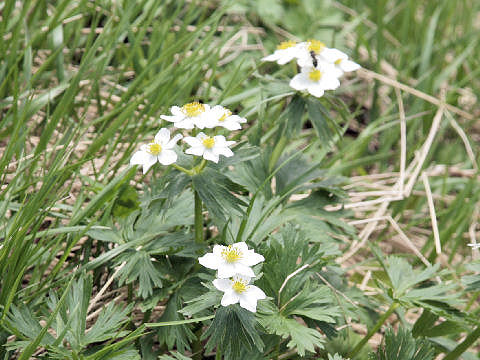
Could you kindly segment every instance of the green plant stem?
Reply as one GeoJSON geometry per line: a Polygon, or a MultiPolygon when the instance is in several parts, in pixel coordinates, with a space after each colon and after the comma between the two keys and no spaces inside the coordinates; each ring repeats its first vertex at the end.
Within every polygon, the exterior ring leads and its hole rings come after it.
{"type": "Polygon", "coordinates": [[[480,326],[476,326],[478,327],[472,332],[459,344],[443,359],[445,360],[452,360],[459,359],[462,354],[480,337],[480,326]]]}
{"type": "Polygon", "coordinates": [[[203,237],[203,223],[202,208],[203,206],[202,201],[197,191],[194,188],[194,219],[195,237],[195,241],[197,244],[201,244],[204,242],[203,237]]]}
{"type": "Polygon", "coordinates": [[[271,155],[269,163],[269,170],[270,174],[272,172],[282,153],[285,148],[287,141],[286,137],[282,136],[276,145],[271,155]]]}
{"type": "Polygon", "coordinates": [[[193,170],[189,170],[182,167],[174,163],[175,164],[172,164],[173,167],[178,170],[185,173],[190,176],[194,175],[194,174],[193,170]]]}
{"type": "Polygon", "coordinates": [[[374,334],[377,332],[388,318],[395,310],[399,305],[397,302],[393,302],[390,306],[388,310],[382,315],[375,325],[367,334],[354,348],[348,355],[347,357],[353,359],[353,356],[357,354],[374,334]]]}
{"type": "Polygon", "coordinates": [[[222,354],[221,349],[217,347],[215,359],[217,360],[221,360],[222,358],[222,354]]]}

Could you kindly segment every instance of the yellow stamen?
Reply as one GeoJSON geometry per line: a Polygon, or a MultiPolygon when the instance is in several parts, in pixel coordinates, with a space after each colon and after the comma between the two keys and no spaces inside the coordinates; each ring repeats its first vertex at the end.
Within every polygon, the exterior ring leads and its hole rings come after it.
{"type": "Polygon", "coordinates": [[[148,152],[153,155],[159,155],[161,153],[162,149],[161,145],[157,143],[150,143],[148,146],[148,152]]]}
{"type": "Polygon", "coordinates": [[[246,283],[239,280],[237,280],[233,283],[232,287],[237,293],[241,293],[245,291],[246,291],[247,285],[246,283]]]}
{"type": "Polygon", "coordinates": [[[308,40],[308,49],[309,51],[313,51],[315,54],[319,54],[325,47],[325,45],[323,42],[316,40],[308,40]]]}
{"type": "Polygon", "coordinates": [[[242,254],[240,250],[236,248],[231,245],[228,246],[228,247],[223,250],[221,254],[222,256],[227,262],[232,263],[233,263],[239,260],[242,256],[242,254]]]}
{"type": "Polygon", "coordinates": [[[214,138],[208,136],[202,140],[203,145],[207,148],[210,149],[215,145],[215,141],[214,138]]]}
{"type": "Polygon", "coordinates": [[[339,65],[342,61],[343,59],[340,58],[338,59],[334,62],[335,65],[339,65]]]}
{"type": "Polygon", "coordinates": [[[291,41],[285,41],[280,43],[277,47],[277,49],[281,50],[286,49],[292,47],[296,45],[296,42],[289,40],[291,41]]]}
{"type": "Polygon", "coordinates": [[[193,102],[191,103],[185,104],[181,109],[184,114],[190,117],[198,116],[199,115],[205,111],[205,106],[202,104],[198,102],[193,102]]]}
{"type": "Polygon", "coordinates": [[[218,120],[221,122],[223,121],[228,117],[232,115],[232,112],[231,111],[227,109],[220,119],[218,120]]]}
{"type": "Polygon", "coordinates": [[[319,81],[321,79],[322,75],[321,71],[316,69],[316,70],[311,71],[309,74],[309,78],[314,81],[319,81]]]}

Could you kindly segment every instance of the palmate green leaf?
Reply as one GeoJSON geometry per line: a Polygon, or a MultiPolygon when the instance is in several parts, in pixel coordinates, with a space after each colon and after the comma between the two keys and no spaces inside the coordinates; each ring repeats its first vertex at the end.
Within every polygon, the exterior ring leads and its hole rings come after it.
{"type": "Polygon", "coordinates": [[[139,283],[138,294],[144,298],[146,298],[151,295],[153,291],[153,287],[157,287],[161,288],[163,286],[161,276],[161,272],[157,269],[148,252],[143,250],[138,251],[130,251],[123,255],[126,255],[125,260],[126,262],[124,267],[120,270],[118,279],[120,285],[127,283],[131,283],[138,279],[139,283]]]}
{"type": "Polygon", "coordinates": [[[376,354],[372,352],[369,356],[369,360],[434,360],[435,352],[433,346],[425,340],[415,340],[409,330],[402,327],[400,327],[396,335],[391,328],[387,329],[384,340],[384,345],[379,347],[376,354]]]}
{"type": "Polygon", "coordinates": [[[479,262],[478,260],[466,265],[467,270],[471,271],[475,273],[475,275],[466,275],[462,277],[462,282],[466,287],[466,291],[476,291],[480,290],[480,260],[479,262]]]}
{"type": "Polygon", "coordinates": [[[307,98],[307,107],[309,118],[321,142],[328,146],[332,141],[335,134],[339,132],[338,125],[332,120],[328,111],[321,103],[318,99],[314,98],[307,98]]]}
{"type": "Polygon", "coordinates": [[[331,304],[335,303],[330,290],[326,285],[317,285],[310,282],[307,282],[303,289],[296,295],[292,298],[282,310],[282,315],[295,315],[329,323],[335,323],[336,319],[334,319],[340,315],[340,308],[331,304]]]}
{"type": "Polygon", "coordinates": [[[414,270],[410,264],[405,259],[394,256],[389,256],[385,261],[378,249],[372,247],[374,254],[380,262],[386,273],[390,284],[384,286],[386,292],[395,299],[401,302],[412,304],[421,304],[428,303],[434,306],[435,302],[449,306],[454,305],[459,303],[459,296],[458,292],[452,292],[458,287],[454,284],[435,284],[432,279],[438,274],[438,269],[439,265],[430,266],[423,270],[414,270]]]}
{"type": "Polygon", "coordinates": [[[256,328],[256,320],[253,313],[240,307],[238,304],[225,307],[222,306],[217,309],[215,317],[206,332],[203,334],[202,339],[208,338],[206,346],[206,352],[212,351],[214,347],[220,348],[226,359],[239,359],[242,352],[247,351],[263,351],[264,344],[256,328]]]}
{"type": "Polygon", "coordinates": [[[268,241],[263,244],[260,251],[266,259],[263,265],[263,277],[258,280],[258,286],[261,288],[278,303],[278,293],[284,282],[287,277],[305,265],[306,267],[287,282],[282,291],[281,296],[280,307],[290,300],[303,288],[306,281],[315,271],[319,271],[326,262],[322,257],[323,253],[319,244],[310,245],[304,236],[303,232],[291,224],[286,224],[279,233],[271,237],[268,241]]]}
{"type": "MultiPolygon", "coordinates": [[[[179,352],[184,353],[186,349],[190,349],[190,344],[196,337],[189,325],[182,324],[173,326],[159,327],[157,331],[158,339],[161,345],[165,344],[169,350],[176,348],[179,352]]],[[[181,303],[178,293],[174,293],[167,302],[163,315],[158,319],[158,323],[182,320],[184,320],[180,315],[178,311],[181,303]]]]}
{"type": "MultiPolygon", "coordinates": [[[[11,343],[9,349],[25,348],[33,339],[38,339],[38,334],[45,331],[44,335],[39,339],[37,346],[45,347],[51,358],[66,359],[74,359],[74,353],[78,354],[90,352],[89,345],[107,340],[119,339],[129,335],[127,331],[122,331],[122,327],[128,320],[127,314],[131,311],[131,306],[121,309],[113,303],[106,306],[101,312],[95,322],[87,329],[86,325],[87,311],[91,294],[91,276],[84,276],[73,282],[71,288],[59,299],[56,293],[51,291],[46,304],[50,310],[47,314],[52,320],[47,329],[52,329],[55,336],[45,330],[45,326],[40,324],[44,317],[35,315],[26,305],[21,308],[14,306],[8,318],[9,327],[13,329],[25,339],[24,341],[11,343]]],[[[118,347],[118,357],[129,349],[118,347]]],[[[133,350],[129,350],[131,355],[133,350]]],[[[98,351],[102,351],[101,347],[98,351]]]]}
{"type": "Polygon", "coordinates": [[[206,309],[211,308],[220,304],[221,299],[223,295],[211,284],[206,283],[202,283],[209,291],[193,299],[185,302],[188,304],[178,311],[186,316],[192,316],[201,312],[206,309]]]}
{"type": "Polygon", "coordinates": [[[316,347],[323,348],[324,339],[321,333],[315,329],[307,327],[294,318],[289,318],[278,312],[278,309],[271,303],[269,304],[262,304],[262,308],[259,308],[258,320],[267,333],[277,335],[284,339],[289,339],[287,345],[288,349],[296,349],[296,350],[300,356],[304,356],[307,351],[314,352],[316,347]]]}
{"type": "Polygon", "coordinates": [[[194,189],[197,191],[201,199],[213,217],[224,223],[231,217],[242,216],[243,212],[243,206],[246,206],[246,203],[238,197],[233,194],[233,193],[245,190],[242,186],[234,182],[225,175],[211,168],[207,167],[203,172],[192,177],[193,185],[194,189]]]}
{"type": "Polygon", "coordinates": [[[129,314],[133,306],[133,303],[123,309],[119,309],[114,303],[110,303],[102,309],[96,321],[83,338],[84,345],[92,343],[99,342],[115,338],[126,334],[124,332],[118,332],[121,327],[128,319],[127,315],[129,314]]]}
{"type": "Polygon", "coordinates": [[[165,354],[158,357],[158,360],[191,360],[191,357],[188,357],[179,353],[179,352],[174,351],[169,354],[165,354]]]}

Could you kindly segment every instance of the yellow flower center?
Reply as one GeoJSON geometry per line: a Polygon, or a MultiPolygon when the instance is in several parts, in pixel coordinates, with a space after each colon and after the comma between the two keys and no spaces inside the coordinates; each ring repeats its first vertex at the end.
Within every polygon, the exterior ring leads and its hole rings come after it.
{"type": "Polygon", "coordinates": [[[227,109],[219,120],[221,122],[223,121],[228,117],[232,115],[232,112],[231,111],[227,109]]]}
{"type": "Polygon", "coordinates": [[[339,65],[342,61],[343,59],[340,58],[338,59],[334,62],[335,65],[339,65]]]}
{"type": "Polygon", "coordinates": [[[316,70],[311,71],[309,74],[309,78],[314,81],[319,81],[321,79],[322,75],[321,71],[316,69],[316,70]]]}
{"type": "Polygon", "coordinates": [[[153,155],[159,155],[161,153],[162,149],[161,145],[157,143],[152,143],[148,145],[148,152],[153,155]]]}
{"type": "Polygon", "coordinates": [[[309,51],[313,51],[315,54],[319,54],[325,47],[325,45],[323,42],[316,40],[308,40],[308,49],[309,51]]]}
{"type": "Polygon", "coordinates": [[[203,145],[207,148],[210,149],[215,145],[215,141],[214,138],[208,136],[202,140],[203,145]]]}
{"type": "Polygon", "coordinates": [[[233,263],[239,260],[242,256],[242,255],[241,251],[231,245],[230,245],[224,249],[221,254],[224,259],[229,263],[233,263]]]}
{"type": "Polygon", "coordinates": [[[247,286],[246,282],[244,282],[238,279],[236,279],[233,284],[232,287],[237,293],[241,293],[247,290],[247,286]]]}
{"type": "Polygon", "coordinates": [[[202,104],[198,102],[193,102],[185,105],[181,108],[182,112],[186,115],[190,117],[198,116],[199,115],[205,111],[205,106],[202,104]]]}
{"type": "Polygon", "coordinates": [[[291,41],[285,41],[280,43],[277,47],[277,49],[281,50],[286,49],[292,47],[296,45],[296,42],[289,40],[291,41]]]}

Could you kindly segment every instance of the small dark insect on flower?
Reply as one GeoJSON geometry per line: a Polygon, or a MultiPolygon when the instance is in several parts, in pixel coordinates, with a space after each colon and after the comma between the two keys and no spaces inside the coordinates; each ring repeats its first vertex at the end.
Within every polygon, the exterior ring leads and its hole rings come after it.
{"type": "Polygon", "coordinates": [[[311,54],[313,64],[315,68],[316,68],[318,64],[315,54],[316,53],[312,50],[311,52],[310,50],[310,56],[311,54]]]}

